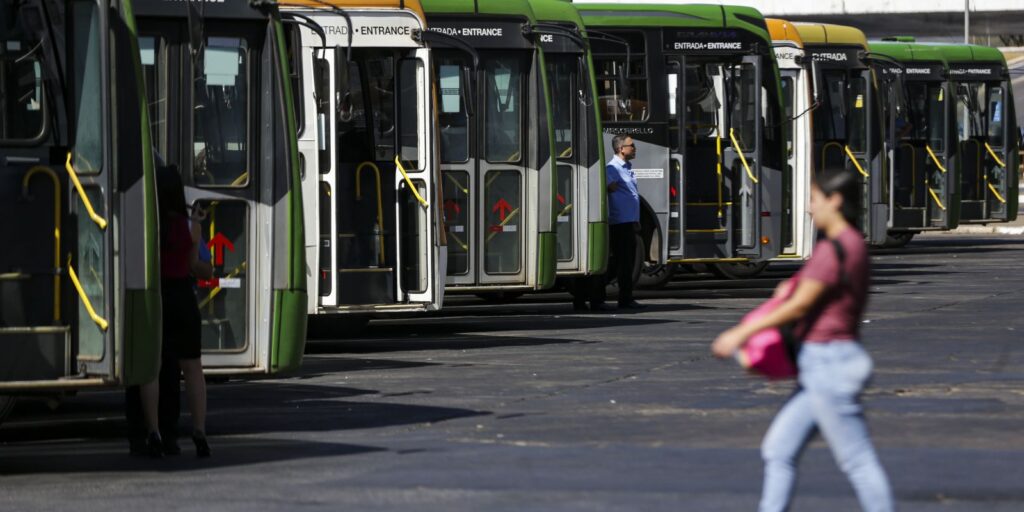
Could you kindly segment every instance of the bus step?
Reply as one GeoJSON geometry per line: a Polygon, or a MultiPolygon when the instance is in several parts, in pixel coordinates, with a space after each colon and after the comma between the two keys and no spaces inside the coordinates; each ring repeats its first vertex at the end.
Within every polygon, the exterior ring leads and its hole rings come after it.
{"type": "Polygon", "coordinates": [[[6,354],[0,361],[0,381],[29,381],[58,379],[70,375],[71,329],[66,326],[30,326],[26,327],[0,327],[0,342],[6,354]]]}

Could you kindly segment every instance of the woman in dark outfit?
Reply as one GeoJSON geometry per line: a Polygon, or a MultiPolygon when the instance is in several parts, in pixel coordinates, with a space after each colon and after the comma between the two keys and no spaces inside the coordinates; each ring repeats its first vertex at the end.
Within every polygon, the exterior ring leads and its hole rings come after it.
{"type": "Polygon", "coordinates": [[[776,416],[763,441],[762,453],[766,469],[759,512],[781,512],[789,509],[796,480],[796,470],[802,450],[816,432],[820,432],[830,447],[836,461],[855,489],[862,510],[869,512],[892,512],[894,506],[890,484],[875,452],[858,398],[868,381],[872,370],[871,358],[859,342],[859,329],[867,301],[870,273],[868,252],[862,234],[854,225],[859,212],[860,177],[842,168],[826,169],[816,176],[811,193],[810,209],[816,227],[825,237],[814,248],[812,257],[794,277],[780,284],[776,291],[776,297],[788,296],[786,302],[759,320],[736,326],[720,334],[711,347],[715,356],[731,357],[755,332],[796,322],[803,341],[798,357],[799,387],[776,416]]]}
{"type": "Polygon", "coordinates": [[[176,166],[160,166],[157,173],[160,229],[161,283],[163,323],[163,336],[158,400],[150,390],[151,383],[143,386],[139,405],[139,390],[128,388],[127,413],[133,437],[131,445],[133,454],[143,449],[138,443],[140,417],[139,408],[146,411],[147,423],[153,423],[149,417],[154,409],[158,409],[159,434],[151,426],[144,450],[152,457],[181,453],[177,441],[177,421],[180,410],[179,381],[184,373],[188,401],[193,423],[193,440],[199,457],[209,457],[210,451],[205,434],[206,396],[205,382],[201,362],[201,319],[194,288],[194,277],[207,279],[212,277],[212,266],[199,260],[199,248],[202,243],[201,228],[206,213],[197,207],[189,217],[182,182],[176,166]]]}

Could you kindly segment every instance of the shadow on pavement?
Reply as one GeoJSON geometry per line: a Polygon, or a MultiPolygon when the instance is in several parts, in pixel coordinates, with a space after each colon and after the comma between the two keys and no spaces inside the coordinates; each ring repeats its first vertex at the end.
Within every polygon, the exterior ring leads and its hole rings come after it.
{"type": "MultiPolygon", "coordinates": [[[[495,336],[471,335],[457,335],[445,338],[420,338],[416,337],[396,339],[392,336],[408,335],[410,325],[397,326],[384,324],[369,331],[373,336],[351,339],[311,341],[306,344],[306,354],[335,354],[340,353],[363,354],[411,351],[446,350],[476,350],[506,347],[525,347],[564,344],[590,344],[595,342],[570,339],[495,336]],[[379,337],[383,339],[373,339],[379,337]]],[[[429,329],[425,327],[439,327],[435,324],[415,326],[416,335],[432,336],[445,333],[429,329]]],[[[445,324],[441,327],[449,327],[453,330],[458,330],[459,325],[445,324]]]]}

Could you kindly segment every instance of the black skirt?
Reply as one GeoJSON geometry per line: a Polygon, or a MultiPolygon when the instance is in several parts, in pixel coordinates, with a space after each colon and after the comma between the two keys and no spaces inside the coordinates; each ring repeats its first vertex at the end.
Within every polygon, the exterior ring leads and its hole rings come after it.
{"type": "Polygon", "coordinates": [[[187,278],[181,279],[162,279],[163,345],[162,353],[164,358],[187,359],[198,359],[201,355],[201,318],[194,289],[192,280],[187,278]]]}

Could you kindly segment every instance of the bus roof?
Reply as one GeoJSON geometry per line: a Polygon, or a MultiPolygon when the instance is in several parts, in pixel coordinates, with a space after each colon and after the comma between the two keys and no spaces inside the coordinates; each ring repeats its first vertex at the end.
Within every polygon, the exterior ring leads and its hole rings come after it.
{"type": "Polygon", "coordinates": [[[999,50],[989,46],[965,44],[946,44],[937,43],[926,45],[938,49],[946,58],[950,64],[959,63],[976,63],[1001,64],[1005,69],[1006,63],[1004,54],[999,50]]]}
{"type": "Polygon", "coordinates": [[[574,3],[587,25],[595,26],[616,27],[631,26],[635,27],[704,28],[716,29],[727,28],[740,29],[751,33],[770,44],[771,38],[763,16],[757,9],[743,6],[696,4],[648,4],[574,3]]]}
{"type": "Polygon", "coordinates": [[[517,16],[526,17],[530,23],[535,23],[535,15],[528,0],[422,0],[424,10],[432,15],[444,15],[477,14],[507,16],[517,16]]]}
{"type": "Polygon", "coordinates": [[[362,8],[385,9],[408,10],[415,12],[421,19],[425,18],[422,6],[420,0],[278,0],[277,3],[282,7],[296,7],[321,8],[336,7],[340,9],[353,9],[362,8]]]}
{"type": "Polygon", "coordinates": [[[582,31],[584,30],[583,21],[577,9],[570,1],[564,0],[529,0],[529,3],[538,21],[543,22],[555,22],[570,23],[575,25],[582,31]]]}
{"type": "Polygon", "coordinates": [[[806,45],[855,45],[867,50],[868,45],[866,36],[860,29],[850,26],[832,24],[814,23],[796,23],[795,26],[803,39],[806,45]]]}
{"type": "Polygon", "coordinates": [[[772,41],[787,41],[792,42],[802,48],[804,47],[804,42],[801,36],[792,23],[786,20],[771,18],[765,19],[772,41]]]}
{"type": "Polygon", "coordinates": [[[913,42],[891,41],[868,41],[868,47],[870,52],[880,54],[901,62],[936,62],[948,67],[947,61],[944,55],[933,46],[913,42]]]}

